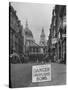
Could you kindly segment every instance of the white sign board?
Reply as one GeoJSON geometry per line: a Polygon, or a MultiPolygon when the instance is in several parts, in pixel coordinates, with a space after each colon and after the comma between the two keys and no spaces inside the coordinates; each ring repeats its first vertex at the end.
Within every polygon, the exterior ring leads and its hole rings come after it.
{"type": "Polygon", "coordinates": [[[51,64],[47,64],[45,65],[40,65],[32,66],[32,82],[38,82],[51,81],[51,64]]]}
{"type": "Polygon", "coordinates": [[[66,37],[66,34],[62,34],[62,37],[66,37]]]}

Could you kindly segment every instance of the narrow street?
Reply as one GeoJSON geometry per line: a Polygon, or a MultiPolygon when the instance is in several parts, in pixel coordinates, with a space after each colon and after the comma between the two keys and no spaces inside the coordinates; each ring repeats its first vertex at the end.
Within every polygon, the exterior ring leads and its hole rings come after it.
{"type": "Polygon", "coordinates": [[[33,65],[37,65],[38,64],[33,64],[27,63],[29,64],[12,64],[11,67],[11,78],[12,82],[11,80],[12,84],[12,87],[25,87],[29,86],[27,87],[40,86],[44,86],[57,85],[64,85],[66,82],[66,66],[63,64],[52,63],[51,66],[51,72],[52,70],[51,75],[51,81],[42,82],[36,83],[32,83],[32,67],[33,65]]]}
{"type": "Polygon", "coordinates": [[[10,2],[9,5],[10,25],[9,23],[10,43],[10,47],[9,45],[10,50],[9,54],[10,72],[11,72],[9,78],[10,83],[9,87],[15,88],[20,87],[26,87],[43,86],[60,85],[65,85],[66,83],[66,6],[64,5],[49,5],[26,3],[22,3],[10,2]],[[35,65],[40,65],[37,67],[35,65]],[[22,11],[19,10],[21,9],[22,11]]]}

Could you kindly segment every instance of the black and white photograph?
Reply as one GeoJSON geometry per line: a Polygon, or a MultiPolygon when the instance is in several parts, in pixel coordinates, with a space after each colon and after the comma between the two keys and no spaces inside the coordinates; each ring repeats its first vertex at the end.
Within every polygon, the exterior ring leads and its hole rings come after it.
{"type": "Polygon", "coordinates": [[[12,88],[16,88],[31,87],[48,86],[65,85],[66,85],[66,7],[68,6],[64,5],[53,4],[37,3],[19,2],[9,2],[9,87],[12,88]]]}

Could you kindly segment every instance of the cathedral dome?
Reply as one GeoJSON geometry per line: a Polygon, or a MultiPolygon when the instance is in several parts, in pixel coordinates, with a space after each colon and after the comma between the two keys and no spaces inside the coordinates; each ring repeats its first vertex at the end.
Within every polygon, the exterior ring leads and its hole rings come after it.
{"type": "Polygon", "coordinates": [[[42,46],[47,46],[47,43],[44,31],[43,27],[42,30],[42,32],[41,32],[39,45],[42,46]]]}
{"type": "Polygon", "coordinates": [[[33,37],[33,35],[31,31],[28,27],[28,24],[26,20],[26,26],[24,30],[25,34],[25,36],[30,37],[34,38],[33,37]]]}
{"type": "Polygon", "coordinates": [[[24,32],[25,30],[25,36],[32,37],[33,37],[33,33],[32,35],[31,29],[30,31],[28,28],[25,28],[24,32]]]}

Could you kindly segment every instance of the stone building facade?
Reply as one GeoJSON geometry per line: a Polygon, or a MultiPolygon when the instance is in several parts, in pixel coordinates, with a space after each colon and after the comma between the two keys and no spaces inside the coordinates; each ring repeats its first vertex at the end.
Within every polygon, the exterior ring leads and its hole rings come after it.
{"type": "Polygon", "coordinates": [[[60,63],[66,63],[66,6],[64,5],[56,5],[54,9],[53,8],[52,18],[52,22],[50,27],[50,31],[48,43],[48,48],[49,54],[52,58],[52,61],[60,63]]]}
{"type": "Polygon", "coordinates": [[[14,58],[12,57],[19,58],[17,59],[13,59],[12,62],[14,63],[15,61],[15,63],[19,62],[23,62],[21,60],[23,56],[23,46],[24,42],[23,31],[23,25],[22,27],[21,23],[16,14],[16,12],[12,6],[10,2],[9,5],[9,44],[10,42],[9,49],[10,47],[9,55],[10,53],[10,58],[14,58]],[[17,57],[15,57],[15,56],[16,56],[17,57]],[[17,62],[17,60],[18,60],[18,61],[17,62]]]}

